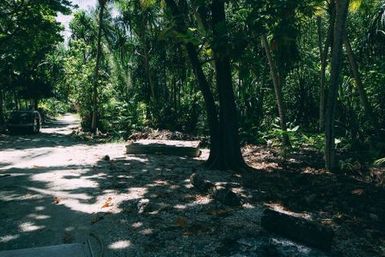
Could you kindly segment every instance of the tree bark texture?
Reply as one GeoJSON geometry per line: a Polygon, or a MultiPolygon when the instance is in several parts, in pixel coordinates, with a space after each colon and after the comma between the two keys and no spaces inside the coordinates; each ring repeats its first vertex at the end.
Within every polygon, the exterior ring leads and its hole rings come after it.
{"type": "Polygon", "coordinates": [[[217,155],[215,160],[211,164],[213,168],[237,170],[245,166],[245,164],[241,152],[238,131],[237,110],[235,102],[235,98],[233,89],[231,71],[230,58],[228,54],[229,47],[228,44],[228,33],[226,25],[225,8],[225,0],[212,0],[212,10],[213,44],[212,46],[215,58],[216,86],[218,92],[220,105],[219,116],[219,132],[217,147],[217,155]]]}
{"type": "Polygon", "coordinates": [[[336,106],[338,91],[341,82],[342,62],[342,49],[346,26],[347,15],[348,15],[349,0],[335,0],[335,20],[333,30],[332,56],[331,63],[331,75],[326,107],[325,128],[325,167],[330,171],[335,171],[337,167],[335,143],[335,118],[336,106]]]}

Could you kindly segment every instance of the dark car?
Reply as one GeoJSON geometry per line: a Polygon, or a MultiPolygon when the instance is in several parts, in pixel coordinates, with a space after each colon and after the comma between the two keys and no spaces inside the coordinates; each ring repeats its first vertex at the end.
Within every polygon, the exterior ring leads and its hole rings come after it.
{"type": "Polygon", "coordinates": [[[23,131],[27,131],[33,133],[37,133],[40,131],[42,119],[40,114],[38,111],[30,110],[28,111],[15,111],[11,113],[10,118],[8,121],[7,126],[8,131],[12,133],[15,132],[23,131]]]}

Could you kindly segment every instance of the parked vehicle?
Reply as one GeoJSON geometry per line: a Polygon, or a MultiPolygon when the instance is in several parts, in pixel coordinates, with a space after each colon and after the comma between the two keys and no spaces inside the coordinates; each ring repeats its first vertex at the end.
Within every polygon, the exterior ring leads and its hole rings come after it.
{"type": "Polygon", "coordinates": [[[7,127],[8,131],[12,133],[15,132],[27,131],[33,133],[39,133],[41,126],[42,121],[40,113],[37,111],[31,110],[27,110],[29,111],[15,111],[11,113],[10,118],[7,123],[7,127]]]}

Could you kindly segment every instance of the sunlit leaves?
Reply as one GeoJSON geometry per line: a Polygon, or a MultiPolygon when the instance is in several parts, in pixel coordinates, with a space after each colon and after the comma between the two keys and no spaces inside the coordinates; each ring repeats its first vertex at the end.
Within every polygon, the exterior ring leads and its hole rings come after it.
{"type": "Polygon", "coordinates": [[[156,0],[140,0],[140,4],[143,9],[147,9],[154,6],[156,4],[156,0]]]}
{"type": "Polygon", "coordinates": [[[353,12],[357,11],[360,7],[363,1],[364,0],[350,0],[350,4],[349,9],[352,13],[353,12]]]}

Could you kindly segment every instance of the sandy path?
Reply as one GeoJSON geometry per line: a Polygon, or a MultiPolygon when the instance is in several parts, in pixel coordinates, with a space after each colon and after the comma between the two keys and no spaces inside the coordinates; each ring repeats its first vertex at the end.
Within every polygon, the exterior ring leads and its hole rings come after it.
{"type": "Polygon", "coordinates": [[[73,115],[65,115],[58,121],[43,129],[39,135],[26,135],[4,136],[0,138],[0,249],[12,249],[83,241],[87,239],[92,231],[92,220],[97,213],[117,213],[121,211],[118,207],[120,201],[136,197],[141,194],[118,193],[101,189],[100,184],[93,178],[101,178],[107,174],[102,170],[103,164],[102,157],[107,154],[114,159],[124,159],[124,144],[100,144],[92,145],[81,142],[69,136],[73,128],[79,125],[77,117],[73,115]],[[104,203],[113,197],[114,203],[107,208],[104,203]]]}
{"type": "Polygon", "coordinates": [[[288,256],[310,257],[323,256],[310,249],[298,247],[277,239],[271,240],[260,228],[260,218],[262,209],[247,202],[247,193],[241,186],[237,177],[222,171],[209,171],[201,168],[202,161],[206,156],[194,159],[179,157],[147,155],[125,155],[124,144],[88,144],[70,136],[71,129],[78,126],[79,122],[74,115],[65,115],[57,122],[42,130],[40,135],[12,136],[0,136],[0,251],[4,250],[73,243],[80,243],[90,240],[95,252],[99,252],[102,242],[105,257],[125,256],[202,256],[266,256],[264,250],[273,247],[284,247],[288,256]],[[229,208],[213,201],[208,195],[202,195],[195,191],[189,181],[190,174],[196,170],[218,185],[231,181],[231,188],[246,200],[242,208],[229,208]],[[102,160],[105,155],[110,155],[111,161],[102,160]]]}

